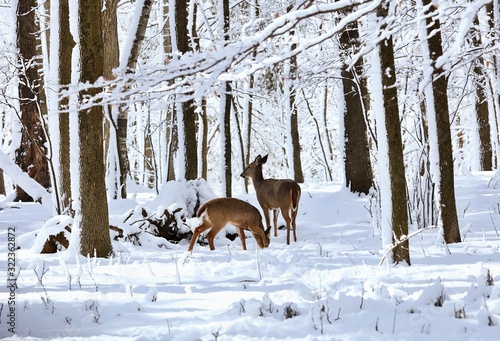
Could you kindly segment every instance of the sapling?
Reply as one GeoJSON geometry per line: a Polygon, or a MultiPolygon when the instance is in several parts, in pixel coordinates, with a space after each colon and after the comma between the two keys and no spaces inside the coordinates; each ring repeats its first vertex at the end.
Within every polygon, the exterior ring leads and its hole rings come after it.
{"type": "Polygon", "coordinates": [[[220,331],[221,329],[221,327],[218,328],[220,329],[216,330],[218,331],[212,332],[213,337],[214,335],[214,340],[217,341],[218,339],[221,335],[220,331]]]}
{"type": "Polygon", "coordinates": [[[178,286],[179,285],[181,285],[181,279],[180,272],[178,266],[178,257],[171,253],[171,257],[174,263],[176,271],[176,277],[178,286]]]}
{"type": "Polygon", "coordinates": [[[52,304],[45,287],[43,283],[43,278],[45,274],[49,271],[49,268],[45,269],[45,262],[42,262],[42,268],[40,272],[36,270],[38,269],[40,264],[37,264],[37,267],[35,267],[34,271],[38,279],[38,283],[42,288],[44,292],[45,296],[41,296],[42,301],[48,310],[50,304],[52,313],[54,313],[54,306],[53,302],[52,304]]]}

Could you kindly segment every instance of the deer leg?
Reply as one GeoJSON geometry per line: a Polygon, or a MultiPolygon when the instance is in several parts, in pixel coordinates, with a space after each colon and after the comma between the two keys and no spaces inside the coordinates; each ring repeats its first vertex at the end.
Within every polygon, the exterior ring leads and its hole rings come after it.
{"type": "Polygon", "coordinates": [[[291,221],[289,213],[289,210],[285,209],[282,209],[282,215],[285,221],[287,230],[287,245],[291,244],[290,243],[290,230],[291,226],[290,221],[291,221]]]}
{"type": "Polygon", "coordinates": [[[207,235],[207,239],[209,244],[210,250],[215,250],[214,241],[215,236],[221,231],[224,226],[217,226],[213,225],[215,226],[209,231],[207,235]]]}
{"type": "Polygon", "coordinates": [[[296,231],[296,218],[298,211],[299,210],[293,210],[292,208],[291,214],[292,218],[291,216],[292,229],[293,228],[294,241],[297,242],[296,231]]]}
{"type": "MultiPolygon", "coordinates": [[[[266,223],[266,228],[271,226],[270,222],[269,209],[266,207],[264,207],[262,206],[263,211],[266,223]]],[[[275,236],[277,236],[277,231],[275,227],[275,236]]]]}
{"type": "Polygon", "coordinates": [[[188,251],[192,251],[195,243],[196,242],[199,235],[205,231],[213,227],[212,226],[212,225],[206,222],[203,222],[201,225],[196,228],[195,229],[192,236],[189,247],[188,246],[188,251]]]}
{"type": "Polygon", "coordinates": [[[273,209],[273,215],[274,231],[274,236],[277,237],[278,233],[277,235],[278,226],[277,221],[278,219],[279,209],[273,209]]]}
{"type": "Polygon", "coordinates": [[[246,250],[246,239],[244,231],[244,229],[242,228],[237,227],[237,230],[236,228],[239,237],[241,241],[242,248],[245,252],[246,250]]]}

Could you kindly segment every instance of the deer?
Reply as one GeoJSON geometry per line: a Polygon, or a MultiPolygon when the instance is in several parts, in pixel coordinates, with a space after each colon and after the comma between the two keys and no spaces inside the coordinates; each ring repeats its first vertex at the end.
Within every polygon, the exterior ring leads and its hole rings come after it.
{"type": "Polygon", "coordinates": [[[248,165],[241,174],[241,177],[247,178],[251,178],[256,193],[257,199],[263,211],[267,227],[271,228],[270,221],[269,211],[273,210],[274,236],[277,237],[277,217],[280,210],[286,223],[287,233],[287,245],[290,245],[290,229],[293,228],[293,233],[294,241],[297,242],[296,231],[296,218],[298,211],[299,203],[301,195],[301,189],[296,181],[289,179],[264,179],[261,166],[267,162],[268,155],[262,157],[258,155],[253,162],[248,165]]]}
{"type": "Polygon", "coordinates": [[[244,230],[250,231],[253,235],[259,247],[263,249],[268,247],[270,242],[270,227],[265,231],[262,221],[262,217],[258,209],[249,203],[239,199],[233,198],[216,198],[205,203],[197,212],[197,217],[201,220],[201,224],[194,229],[188,250],[191,253],[199,235],[209,229],[211,229],[207,234],[210,250],[215,250],[214,241],[215,236],[229,223],[235,226],[242,245],[242,249],[246,252],[246,243],[244,230]]]}

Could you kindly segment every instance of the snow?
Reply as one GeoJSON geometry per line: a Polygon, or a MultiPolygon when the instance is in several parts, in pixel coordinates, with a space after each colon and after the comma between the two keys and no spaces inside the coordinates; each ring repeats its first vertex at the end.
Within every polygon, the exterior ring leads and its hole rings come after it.
{"type": "MultiPolygon", "coordinates": [[[[15,253],[17,280],[15,321],[16,337],[9,332],[8,317],[9,279],[0,285],[0,336],[10,340],[154,340],[434,340],[448,339],[492,340],[497,338],[500,319],[500,231],[499,192],[487,186],[493,171],[456,178],[457,205],[463,243],[440,245],[438,229],[428,229],[410,238],[412,266],[378,265],[384,255],[379,231],[372,230],[368,197],[352,194],[338,183],[311,183],[304,185],[298,217],[298,242],[286,246],[284,230],[272,238],[269,248],[259,249],[248,232],[247,252],[242,251],[239,238],[232,242],[219,233],[214,251],[198,244],[191,255],[187,252],[188,240],[161,249],[149,242],[141,247],[114,240],[115,257],[109,259],[86,258],[67,251],[46,255],[38,255],[35,235],[54,225],[70,224],[59,216],[54,218],[38,203],[3,203],[0,212],[0,273],[7,274],[9,252],[8,231],[14,232],[19,249],[15,253]]],[[[180,207],[189,211],[193,188],[179,182],[166,184],[157,198],[149,191],[140,192],[132,199],[112,201],[109,206],[111,223],[120,219],[126,212],[139,205],[153,210],[177,200],[180,207]]],[[[255,193],[237,195],[258,207],[255,193]]],[[[213,191],[201,189],[201,195],[207,199],[213,195],[213,191]]]]}

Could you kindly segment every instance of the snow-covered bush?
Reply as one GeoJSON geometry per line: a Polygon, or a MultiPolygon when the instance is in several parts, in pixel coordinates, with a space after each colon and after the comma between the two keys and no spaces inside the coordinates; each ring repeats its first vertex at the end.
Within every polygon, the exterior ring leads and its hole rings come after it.
{"type": "Polygon", "coordinates": [[[167,247],[168,243],[176,243],[183,239],[189,238],[192,234],[191,229],[191,225],[196,223],[198,219],[193,219],[199,207],[216,196],[205,180],[201,179],[185,181],[186,180],[167,182],[157,197],[143,205],[139,205],[124,214],[117,226],[122,232],[121,236],[118,236],[114,239],[130,242],[136,245],[142,245],[146,242],[152,242],[161,247],[167,247]],[[152,238],[150,236],[162,238],[152,238]]]}

